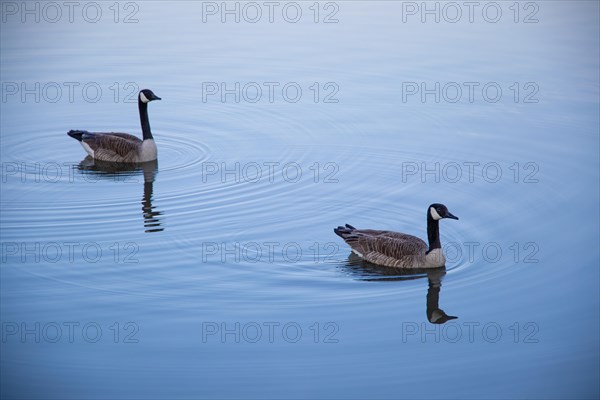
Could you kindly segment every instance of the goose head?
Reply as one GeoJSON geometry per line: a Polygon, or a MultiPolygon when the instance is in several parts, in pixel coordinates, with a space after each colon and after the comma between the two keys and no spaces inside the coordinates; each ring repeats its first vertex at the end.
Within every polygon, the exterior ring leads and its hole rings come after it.
{"type": "Polygon", "coordinates": [[[431,218],[436,221],[445,218],[453,219],[458,220],[459,218],[450,213],[445,205],[437,203],[436,203],[429,205],[429,211],[428,213],[431,218]]]}
{"type": "Polygon", "coordinates": [[[139,94],[138,98],[141,103],[149,103],[150,101],[157,100],[161,100],[161,98],[155,95],[151,90],[147,89],[144,89],[139,92],[139,94]]]}

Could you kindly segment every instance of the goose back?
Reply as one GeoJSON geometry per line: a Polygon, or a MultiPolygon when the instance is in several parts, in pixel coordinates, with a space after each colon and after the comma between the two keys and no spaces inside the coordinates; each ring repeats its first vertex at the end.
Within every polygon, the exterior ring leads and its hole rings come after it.
{"type": "Polygon", "coordinates": [[[149,156],[144,154],[143,150],[155,144],[153,140],[143,141],[133,135],[125,133],[114,132],[108,133],[96,133],[84,131],[70,131],[69,135],[80,141],[83,147],[89,155],[98,160],[110,162],[117,162],[132,163],[149,161],[156,158],[155,152],[149,156]]]}
{"type": "Polygon", "coordinates": [[[428,246],[424,241],[417,237],[410,235],[392,231],[350,228],[347,226],[335,228],[335,233],[342,237],[351,248],[353,252],[366,261],[376,264],[390,267],[403,268],[430,268],[434,266],[444,266],[444,261],[439,265],[440,260],[437,260],[438,252],[434,250],[428,254],[428,246]]]}

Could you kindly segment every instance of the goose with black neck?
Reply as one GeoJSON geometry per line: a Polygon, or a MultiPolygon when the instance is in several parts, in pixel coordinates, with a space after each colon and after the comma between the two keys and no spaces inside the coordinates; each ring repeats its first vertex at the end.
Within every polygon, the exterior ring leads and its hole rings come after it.
{"type": "Polygon", "coordinates": [[[121,163],[140,163],[157,160],[157,148],[152,135],[148,115],[148,103],[155,100],[162,100],[149,89],[144,89],[139,92],[138,97],[138,106],[143,137],[142,141],[136,136],[130,134],[117,132],[91,132],[84,130],[72,130],[68,132],[68,135],[79,141],[87,153],[96,160],[121,163]]]}
{"type": "Polygon", "coordinates": [[[334,229],[335,233],[343,239],[351,247],[352,251],[364,260],[371,263],[396,268],[437,268],[445,266],[445,257],[442,250],[439,232],[439,221],[444,218],[459,220],[456,216],[449,212],[446,206],[435,202],[429,206],[427,212],[427,227],[429,247],[424,241],[417,237],[399,232],[379,230],[357,229],[350,225],[340,226],[334,229]]]}

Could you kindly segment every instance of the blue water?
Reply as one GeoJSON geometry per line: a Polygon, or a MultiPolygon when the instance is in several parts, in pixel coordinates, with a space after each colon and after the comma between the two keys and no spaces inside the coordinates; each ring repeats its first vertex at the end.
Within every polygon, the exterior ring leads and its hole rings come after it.
{"type": "Polygon", "coordinates": [[[2,327],[0,395],[8,398],[599,398],[599,3],[578,1],[480,3],[472,12],[461,3],[358,1],[312,2],[248,3],[139,1],[79,3],[71,10],[63,3],[1,3],[1,225],[0,306],[2,327]],[[426,238],[425,212],[433,202],[443,202],[460,220],[441,221],[441,237],[447,258],[446,269],[427,272],[391,270],[361,263],[332,229],[345,222],[361,228],[392,229],[426,238]],[[159,151],[158,162],[129,169],[110,169],[85,158],[85,151],[65,133],[71,129],[140,133],[135,95],[141,88],[150,88],[163,99],[149,104],[150,121],[159,151]],[[440,310],[458,318],[434,325],[431,315],[440,310]]]}

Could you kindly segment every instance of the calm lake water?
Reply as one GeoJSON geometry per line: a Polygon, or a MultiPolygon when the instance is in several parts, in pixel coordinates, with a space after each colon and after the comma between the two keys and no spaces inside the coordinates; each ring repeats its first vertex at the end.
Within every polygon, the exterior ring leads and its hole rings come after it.
{"type": "Polygon", "coordinates": [[[1,3],[1,77],[1,397],[8,398],[599,398],[599,3],[590,1],[444,3],[365,1],[247,3],[138,1],[134,2],[1,3]],[[441,221],[441,237],[447,256],[446,270],[396,272],[361,263],[332,229],[338,225],[397,230],[426,238],[426,206],[441,201],[461,220],[441,221]],[[135,96],[141,88],[150,88],[163,99],[149,105],[150,121],[159,151],[158,163],[118,170],[94,163],[66,132],[71,129],[141,133],[135,96]],[[440,309],[457,319],[434,325],[440,309]]]}

